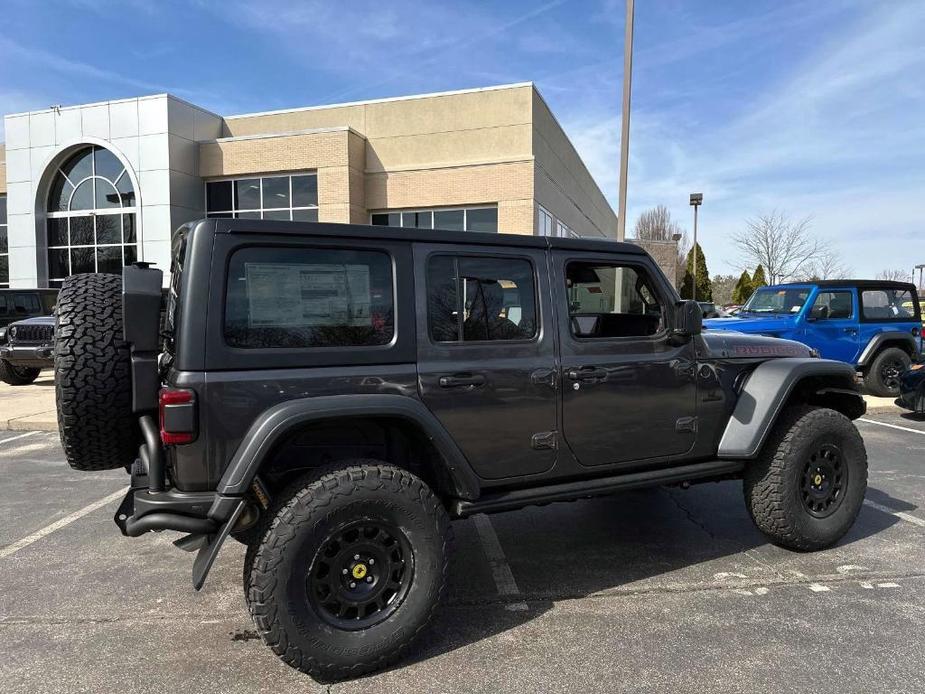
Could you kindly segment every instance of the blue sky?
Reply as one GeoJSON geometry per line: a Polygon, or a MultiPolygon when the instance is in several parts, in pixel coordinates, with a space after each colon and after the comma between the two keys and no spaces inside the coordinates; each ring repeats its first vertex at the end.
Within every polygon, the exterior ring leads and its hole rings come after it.
{"type": "MultiPolygon", "coordinates": [[[[925,262],[925,1],[903,1],[643,0],[637,3],[628,230],[641,210],[662,202],[689,228],[688,192],[703,191],[700,232],[711,273],[738,271],[737,256],[727,239],[747,218],[776,208],[795,218],[812,215],[814,232],[832,242],[859,277],[925,262]]],[[[63,1],[3,0],[0,39],[0,113],[168,91],[223,115],[238,113],[534,80],[612,203],[616,208],[624,0],[577,0],[485,2],[320,2],[289,0],[200,2],[79,0],[63,1]]]]}

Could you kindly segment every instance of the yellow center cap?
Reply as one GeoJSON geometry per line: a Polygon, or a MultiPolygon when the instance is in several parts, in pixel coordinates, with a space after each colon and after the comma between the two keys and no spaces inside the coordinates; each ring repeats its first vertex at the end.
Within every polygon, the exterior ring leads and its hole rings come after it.
{"type": "Polygon", "coordinates": [[[356,579],[360,579],[364,578],[367,574],[367,568],[365,564],[359,563],[354,566],[352,570],[352,576],[356,579]]]}
{"type": "Polygon", "coordinates": [[[814,479],[814,482],[816,486],[820,486],[823,480],[823,479],[821,475],[817,474],[814,479]]]}

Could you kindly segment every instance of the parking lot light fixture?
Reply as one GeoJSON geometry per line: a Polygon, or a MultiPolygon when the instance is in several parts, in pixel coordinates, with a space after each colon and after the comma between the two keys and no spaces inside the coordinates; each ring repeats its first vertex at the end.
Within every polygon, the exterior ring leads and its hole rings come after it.
{"type": "Polygon", "coordinates": [[[703,197],[702,193],[690,193],[690,204],[693,208],[694,212],[693,233],[693,270],[692,293],[692,299],[696,301],[697,263],[697,239],[698,217],[698,208],[702,203],[703,197]]]}

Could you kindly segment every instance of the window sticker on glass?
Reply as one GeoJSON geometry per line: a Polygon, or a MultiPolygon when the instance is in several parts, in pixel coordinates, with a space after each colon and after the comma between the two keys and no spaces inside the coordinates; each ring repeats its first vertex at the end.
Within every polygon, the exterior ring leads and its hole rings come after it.
{"type": "Polygon", "coordinates": [[[248,290],[250,327],[309,327],[336,324],[348,326],[369,326],[371,322],[370,299],[370,268],[366,265],[314,265],[245,263],[245,273],[248,290]]]}

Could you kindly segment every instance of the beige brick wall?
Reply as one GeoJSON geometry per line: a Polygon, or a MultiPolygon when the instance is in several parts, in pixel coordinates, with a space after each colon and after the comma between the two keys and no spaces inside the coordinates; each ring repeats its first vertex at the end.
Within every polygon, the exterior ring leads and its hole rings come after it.
{"type": "Polygon", "coordinates": [[[318,170],[320,220],[366,223],[372,210],[492,204],[499,206],[499,231],[524,234],[535,234],[537,201],[581,235],[615,237],[616,217],[542,98],[530,84],[452,94],[435,95],[226,118],[225,132],[236,139],[266,133],[291,133],[279,136],[218,141],[201,145],[201,174],[206,177],[311,169],[318,170]],[[327,132],[296,132],[324,128],[337,128],[327,132]]]}
{"type": "Polygon", "coordinates": [[[533,177],[533,161],[520,162],[383,173],[366,173],[367,206],[369,210],[399,209],[404,208],[472,205],[486,203],[499,205],[499,231],[513,233],[532,233],[533,177]]]}
{"type": "Polygon", "coordinates": [[[635,238],[628,241],[645,249],[653,258],[665,274],[673,286],[676,286],[677,273],[678,267],[678,246],[677,242],[671,241],[656,241],[636,239],[635,238]]]}
{"type": "Polygon", "coordinates": [[[536,200],[558,219],[583,236],[603,236],[616,239],[618,219],[573,146],[538,92],[533,90],[533,150],[537,167],[537,179],[536,200]]]}

